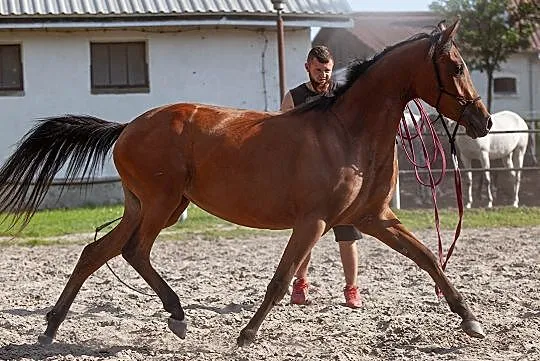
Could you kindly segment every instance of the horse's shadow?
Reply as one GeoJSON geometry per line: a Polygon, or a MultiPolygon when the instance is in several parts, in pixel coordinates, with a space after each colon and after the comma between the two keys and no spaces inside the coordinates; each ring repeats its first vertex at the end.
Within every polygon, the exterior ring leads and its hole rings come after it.
{"type": "MultiPolygon", "coordinates": [[[[28,342],[19,344],[11,343],[0,347],[0,360],[40,360],[62,356],[71,356],[77,359],[88,357],[95,357],[99,359],[111,357],[123,351],[130,351],[150,357],[155,350],[142,346],[132,346],[128,345],[112,346],[108,347],[97,344],[78,344],[56,341],[49,345],[43,345],[37,342],[37,334],[35,343],[28,342]]],[[[0,310],[1,313],[24,317],[35,315],[45,315],[51,308],[47,307],[33,310],[18,308],[0,310]]],[[[70,311],[70,316],[78,314],[70,311]]],[[[163,353],[171,353],[174,351],[165,351],[164,349],[163,353]]]]}
{"type": "Polygon", "coordinates": [[[92,346],[59,342],[55,342],[50,345],[42,345],[37,342],[33,344],[29,343],[23,344],[10,344],[0,347],[0,360],[41,360],[61,356],[71,356],[77,359],[85,357],[95,357],[100,359],[113,356],[125,350],[129,350],[151,358],[150,350],[143,347],[127,346],[116,346],[104,348],[99,348],[99,346],[92,346]]]}
{"type": "MultiPolygon", "coordinates": [[[[56,341],[49,345],[43,345],[37,342],[33,343],[28,343],[17,344],[11,343],[0,347],[0,360],[40,360],[62,356],[71,356],[77,359],[87,357],[95,357],[100,359],[111,357],[123,351],[131,351],[149,357],[156,351],[149,348],[125,345],[121,346],[104,347],[99,345],[66,343],[56,341]]],[[[254,305],[248,304],[241,304],[231,303],[222,307],[217,307],[200,304],[192,304],[188,305],[183,309],[202,310],[208,310],[220,314],[240,313],[245,310],[251,310],[254,305]]],[[[0,313],[4,313],[23,317],[35,315],[45,315],[50,309],[50,307],[31,310],[19,308],[0,310],[0,313]]],[[[69,313],[73,316],[73,312],[69,313]]]]}
{"type": "Polygon", "coordinates": [[[250,310],[255,306],[251,304],[247,305],[243,304],[230,303],[223,307],[208,306],[201,304],[190,304],[184,307],[184,310],[197,310],[195,309],[212,311],[216,313],[221,314],[239,313],[245,310],[250,310]]]}

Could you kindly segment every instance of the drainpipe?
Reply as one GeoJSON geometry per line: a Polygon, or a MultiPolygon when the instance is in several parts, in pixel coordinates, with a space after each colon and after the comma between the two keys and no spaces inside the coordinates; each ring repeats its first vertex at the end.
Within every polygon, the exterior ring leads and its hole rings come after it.
{"type": "Polygon", "coordinates": [[[536,135],[535,131],[537,122],[536,120],[540,119],[540,114],[535,108],[535,96],[534,98],[535,90],[534,85],[535,75],[533,69],[536,60],[540,60],[540,52],[536,53],[533,53],[529,58],[528,70],[529,74],[529,108],[530,120],[533,120],[530,124],[530,129],[534,131],[530,135],[529,144],[529,148],[532,159],[534,165],[539,164],[536,156],[536,135]]]}
{"type": "Polygon", "coordinates": [[[280,102],[282,102],[285,95],[285,77],[284,54],[284,26],[281,11],[282,13],[283,7],[283,0],[271,0],[274,8],[277,12],[277,30],[278,52],[279,75],[280,97],[280,102]]]}
{"type": "Polygon", "coordinates": [[[531,119],[535,119],[534,108],[534,101],[533,92],[534,88],[533,83],[534,79],[533,74],[533,67],[535,55],[540,57],[540,54],[534,54],[534,53],[529,57],[528,66],[528,78],[529,90],[528,88],[529,94],[529,111],[530,117],[531,119]]]}

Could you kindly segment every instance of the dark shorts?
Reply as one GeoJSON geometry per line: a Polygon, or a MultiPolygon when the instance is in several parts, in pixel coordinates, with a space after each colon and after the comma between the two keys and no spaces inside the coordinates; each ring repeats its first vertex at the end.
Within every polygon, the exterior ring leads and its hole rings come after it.
{"type": "Polygon", "coordinates": [[[362,233],[359,232],[354,226],[350,225],[339,225],[332,228],[335,236],[335,240],[338,241],[352,241],[360,239],[362,239],[362,233]]]}

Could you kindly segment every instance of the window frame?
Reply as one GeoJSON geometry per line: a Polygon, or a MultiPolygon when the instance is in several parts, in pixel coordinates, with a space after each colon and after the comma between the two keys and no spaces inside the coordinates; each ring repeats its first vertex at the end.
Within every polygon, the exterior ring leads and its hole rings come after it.
{"type": "Polygon", "coordinates": [[[90,88],[92,94],[118,94],[141,93],[150,93],[148,54],[148,46],[147,41],[91,41],[89,45],[90,57],[90,88]],[[143,83],[129,84],[129,59],[128,57],[129,45],[142,46],[143,55],[142,56],[142,64],[143,75],[142,73],[143,83]],[[123,70],[126,81],[121,84],[114,84],[111,80],[113,70],[111,68],[111,49],[116,46],[125,46],[126,60],[123,70]],[[109,58],[107,64],[101,64],[101,66],[107,67],[109,72],[106,76],[108,79],[108,85],[96,85],[95,61],[95,47],[106,47],[107,54],[109,58]]]}
{"type": "Polygon", "coordinates": [[[0,43],[0,73],[3,61],[1,53],[3,48],[8,47],[16,47],[18,59],[17,65],[18,67],[18,82],[17,86],[11,87],[4,87],[0,82],[0,96],[23,96],[25,87],[24,80],[23,55],[22,44],[18,43],[0,43]]]}
{"type": "Polygon", "coordinates": [[[519,90],[517,76],[513,75],[501,74],[499,74],[493,77],[493,95],[497,97],[514,97],[518,96],[518,88],[519,90]],[[508,79],[513,81],[514,89],[515,90],[505,91],[496,91],[496,82],[497,80],[501,80],[503,79],[507,80],[508,79]]]}

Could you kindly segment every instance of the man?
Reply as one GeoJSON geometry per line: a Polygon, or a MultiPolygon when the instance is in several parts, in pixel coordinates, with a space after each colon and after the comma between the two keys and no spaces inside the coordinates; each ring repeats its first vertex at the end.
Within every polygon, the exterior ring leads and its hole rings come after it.
{"type": "MultiPolygon", "coordinates": [[[[305,67],[310,80],[289,91],[285,96],[281,105],[281,111],[287,111],[304,103],[312,101],[322,96],[332,96],[337,86],[331,79],[334,63],[333,57],[326,46],[316,46],[310,50],[305,67]]],[[[358,253],[356,240],[362,238],[361,233],[352,226],[337,226],[333,228],[336,241],[338,242],[345,279],[344,295],[347,307],[358,308],[363,306],[357,285],[358,253]]],[[[307,277],[308,269],[311,253],[309,253],[304,261],[299,267],[295,275],[291,297],[291,304],[309,304],[308,293],[309,283],[307,277]]]]}

